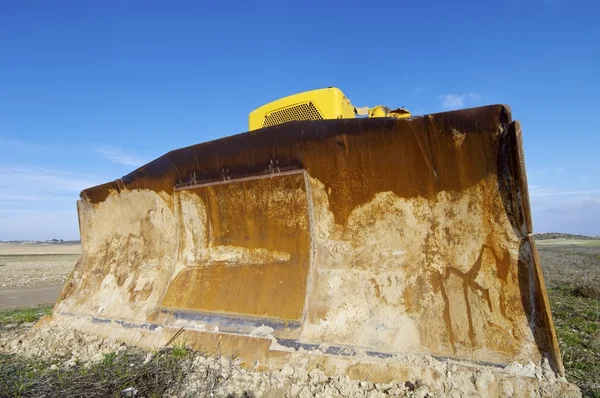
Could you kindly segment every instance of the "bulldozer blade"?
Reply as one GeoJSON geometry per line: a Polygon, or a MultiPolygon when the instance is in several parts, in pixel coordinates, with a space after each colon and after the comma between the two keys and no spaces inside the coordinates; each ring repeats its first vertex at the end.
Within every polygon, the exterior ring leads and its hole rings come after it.
{"type": "Polygon", "coordinates": [[[165,345],[180,337],[195,342],[207,350],[236,353],[248,365],[272,370],[299,358],[328,371],[344,371],[353,378],[370,376],[373,381],[434,372],[424,364],[406,358],[429,358],[461,364],[503,368],[510,364],[547,363],[560,375],[563,370],[541,270],[534,243],[520,126],[506,106],[495,105],[402,119],[370,118],[291,122],[172,151],[118,180],[84,190],[77,205],[83,254],[67,281],[49,321],[146,347],[165,345]]]}

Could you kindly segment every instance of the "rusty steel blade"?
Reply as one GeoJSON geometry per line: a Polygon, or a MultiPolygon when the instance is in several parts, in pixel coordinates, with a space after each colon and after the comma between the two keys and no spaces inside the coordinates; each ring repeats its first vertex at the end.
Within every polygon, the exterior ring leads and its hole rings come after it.
{"type": "Polygon", "coordinates": [[[72,319],[79,327],[112,336],[127,336],[132,328],[140,332],[139,345],[164,344],[183,326],[188,336],[207,346],[221,344],[239,352],[247,360],[278,365],[300,352],[314,351],[314,362],[321,365],[342,358],[393,361],[396,355],[407,353],[496,365],[548,361],[561,374],[562,366],[539,262],[534,244],[520,126],[506,106],[496,105],[397,120],[386,118],[292,122],[175,150],[117,180],[82,191],[78,207],[83,252],[54,309],[54,319],[72,319]]]}

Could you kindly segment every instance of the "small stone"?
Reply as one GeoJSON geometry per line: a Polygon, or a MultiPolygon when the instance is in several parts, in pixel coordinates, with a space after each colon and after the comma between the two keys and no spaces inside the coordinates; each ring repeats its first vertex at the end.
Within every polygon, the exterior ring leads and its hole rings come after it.
{"type": "Polygon", "coordinates": [[[152,353],[148,353],[145,358],[143,362],[144,365],[149,363],[154,357],[154,356],[152,353]]]}
{"type": "Polygon", "coordinates": [[[324,373],[324,372],[318,369],[315,369],[310,372],[309,373],[308,375],[311,381],[311,384],[318,384],[323,382],[327,380],[327,376],[324,373]]]}
{"type": "Polygon", "coordinates": [[[280,371],[280,375],[281,374],[286,377],[291,377],[294,373],[294,369],[290,366],[287,364],[286,363],[280,371]]]}
{"type": "Polygon", "coordinates": [[[404,391],[396,385],[394,385],[385,391],[387,395],[392,396],[400,397],[404,396],[404,391]]]}
{"type": "Polygon", "coordinates": [[[293,397],[297,397],[300,392],[302,388],[302,387],[297,384],[292,384],[290,388],[290,395],[293,397]]]}
{"type": "Polygon", "coordinates": [[[312,395],[309,387],[308,386],[304,386],[300,391],[298,395],[299,398],[310,398],[314,395],[312,395]]]}
{"type": "MultiPolygon", "coordinates": [[[[416,398],[424,398],[428,396],[429,394],[429,389],[425,386],[420,386],[420,387],[416,389],[413,393],[413,397],[416,398]]],[[[460,393],[459,396],[460,398],[460,393]]]]}
{"type": "Polygon", "coordinates": [[[306,369],[302,368],[299,368],[294,371],[294,376],[297,380],[302,381],[307,380],[308,378],[308,373],[306,369]]]}
{"type": "Polygon", "coordinates": [[[514,387],[512,383],[511,383],[507,380],[506,380],[502,382],[502,384],[503,396],[508,397],[512,397],[514,393],[514,387]]]}
{"type": "Polygon", "coordinates": [[[363,390],[368,391],[372,391],[374,388],[374,384],[371,382],[365,380],[360,382],[359,385],[363,390]]]}
{"type": "Polygon", "coordinates": [[[461,393],[457,390],[456,389],[452,389],[447,393],[447,397],[452,398],[462,398],[462,397],[461,393]]]}

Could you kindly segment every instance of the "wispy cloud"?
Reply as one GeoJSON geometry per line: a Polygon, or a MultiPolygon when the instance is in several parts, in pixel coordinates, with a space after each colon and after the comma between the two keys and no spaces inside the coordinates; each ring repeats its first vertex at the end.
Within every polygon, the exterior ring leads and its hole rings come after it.
{"type": "Polygon", "coordinates": [[[481,100],[482,96],[478,93],[474,92],[470,92],[468,95],[468,96],[471,100],[475,102],[479,102],[481,100]]]}
{"type": "Polygon", "coordinates": [[[600,190],[582,190],[562,191],[558,191],[551,189],[547,189],[545,190],[533,190],[530,192],[530,196],[538,197],[547,196],[560,196],[581,195],[591,195],[600,194],[600,190]]]}
{"type": "Polygon", "coordinates": [[[74,199],[69,196],[46,194],[30,194],[0,193],[0,204],[4,202],[12,202],[16,203],[23,202],[62,202],[74,199]]]}
{"type": "Polygon", "coordinates": [[[27,192],[37,194],[43,192],[49,192],[53,193],[62,192],[78,192],[88,187],[96,185],[100,182],[87,176],[71,172],[61,170],[57,170],[34,166],[26,166],[22,167],[0,167],[0,187],[4,194],[12,194],[17,193],[22,194],[27,192]]]}
{"type": "Polygon", "coordinates": [[[547,205],[532,206],[534,229],[537,232],[560,232],[580,234],[595,236],[600,236],[600,197],[591,197],[584,199],[579,199],[564,201],[547,205]]]}
{"type": "Polygon", "coordinates": [[[0,135],[0,147],[3,152],[39,152],[46,148],[39,143],[19,140],[11,138],[1,137],[0,135]]]}
{"type": "Polygon", "coordinates": [[[593,236],[600,235],[600,189],[569,189],[530,184],[529,191],[535,232],[559,232],[583,234],[593,236]]]}
{"type": "Polygon", "coordinates": [[[132,154],[126,152],[120,148],[107,146],[96,148],[96,152],[102,156],[106,159],[112,162],[119,164],[131,166],[140,166],[144,163],[142,159],[132,154]]]}
{"type": "Polygon", "coordinates": [[[25,239],[46,239],[55,238],[72,239],[78,237],[76,202],[81,190],[100,184],[105,181],[84,174],[32,165],[20,166],[0,167],[0,240],[25,239]]]}
{"type": "Polygon", "coordinates": [[[439,95],[438,98],[441,102],[442,108],[449,110],[463,108],[465,105],[466,101],[474,103],[481,101],[482,97],[479,93],[474,92],[470,92],[466,94],[449,94],[439,95]]]}
{"type": "Polygon", "coordinates": [[[464,106],[464,95],[446,94],[448,95],[442,95],[438,97],[442,102],[442,107],[445,109],[455,109],[460,108],[464,106]]]}
{"type": "Polygon", "coordinates": [[[0,207],[0,219],[3,221],[0,224],[0,240],[32,240],[63,239],[72,240],[79,239],[77,214],[74,204],[71,209],[60,210],[58,209],[47,210],[26,208],[28,209],[19,209],[0,207]]]}

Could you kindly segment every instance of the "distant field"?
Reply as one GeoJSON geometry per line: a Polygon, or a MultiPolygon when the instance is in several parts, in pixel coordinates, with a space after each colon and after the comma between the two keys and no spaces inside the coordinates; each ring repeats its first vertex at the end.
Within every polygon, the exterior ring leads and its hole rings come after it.
{"type": "Polygon", "coordinates": [[[82,252],[80,244],[59,244],[25,243],[21,244],[9,243],[0,243],[0,287],[23,286],[32,286],[58,284],[64,283],[67,276],[76,263],[82,252]]]}
{"type": "Polygon", "coordinates": [[[556,239],[549,239],[545,240],[536,240],[536,245],[539,246],[581,246],[596,247],[600,246],[600,240],[586,240],[556,239]]]}
{"type": "Polygon", "coordinates": [[[0,256],[21,255],[31,255],[54,254],[81,254],[81,248],[80,244],[57,244],[35,243],[0,243],[0,256]]]}

